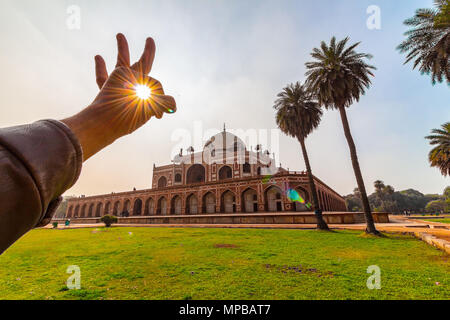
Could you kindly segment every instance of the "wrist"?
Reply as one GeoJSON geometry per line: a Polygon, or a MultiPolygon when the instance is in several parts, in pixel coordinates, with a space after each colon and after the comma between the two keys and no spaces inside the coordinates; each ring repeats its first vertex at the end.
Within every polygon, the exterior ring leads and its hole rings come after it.
{"type": "Polygon", "coordinates": [[[110,121],[104,118],[99,112],[100,110],[96,109],[94,105],[90,105],[79,113],[69,118],[60,121],[68,126],[78,139],[83,151],[83,161],[85,161],[105,147],[113,142],[117,139],[114,135],[113,131],[109,125],[110,121]],[[99,115],[103,118],[98,119],[99,115]]]}

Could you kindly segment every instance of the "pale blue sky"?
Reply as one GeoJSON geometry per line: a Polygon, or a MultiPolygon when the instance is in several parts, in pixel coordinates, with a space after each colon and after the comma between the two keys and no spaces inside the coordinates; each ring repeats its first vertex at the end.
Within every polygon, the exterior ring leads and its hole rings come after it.
{"type": "MultiPolygon", "coordinates": [[[[0,126],[8,126],[48,118],[61,119],[73,114],[90,103],[97,92],[94,73],[93,56],[102,53],[111,71],[115,63],[115,33],[122,32],[128,37],[133,59],[139,58],[146,36],[153,36],[157,44],[157,54],[152,75],[162,82],[167,92],[176,98],[179,112],[160,121],[152,120],[134,134],[124,138],[85,163],[80,180],[67,194],[93,194],[115,192],[149,187],[153,162],[159,165],[168,163],[176,141],[171,141],[171,134],[180,127],[191,131],[194,121],[202,121],[203,128],[221,128],[224,121],[230,129],[271,129],[276,127],[272,106],[277,94],[287,83],[304,79],[305,64],[312,48],[335,35],[339,38],[350,36],[352,42],[363,41],[359,49],[374,55],[372,62],[378,69],[372,87],[358,104],[352,106],[348,113],[368,191],[372,193],[374,180],[380,179],[400,190],[411,187],[426,193],[441,193],[450,180],[441,176],[438,170],[429,167],[427,157],[430,147],[424,138],[431,130],[450,120],[450,88],[444,83],[432,87],[430,78],[403,65],[404,57],[394,49],[403,40],[403,20],[413,15],[416,8],[432,6],[432,0],[322,0],[282,1],[242,0],[214,1],[210,0],[112,1],[48,0],[44,1],[2,0],[0,4],[0,66],[2,73],[0,96],[0,126]],[[68,5],[78,5],[81,9],[81,30],[69,30],[66,26],[68,5]],[[368,5],[378,5],[381,10],[381,30],[369,30],[366,26],[368,5]]],[[[314,173],[342,194],[350,193],[356,185],[338,113],[328,110],[319,129],[311,135],[307,143],[314,173]]],[[[292,170],[303,170],[304,166],[299,145],[294,139],[282,136],[280,162],[292,170]]]]}

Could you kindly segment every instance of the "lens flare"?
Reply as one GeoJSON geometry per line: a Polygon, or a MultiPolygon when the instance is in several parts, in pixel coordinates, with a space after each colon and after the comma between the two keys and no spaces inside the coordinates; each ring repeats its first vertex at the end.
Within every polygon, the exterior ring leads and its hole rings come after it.
{"type": "Polygon", "coordinates": [[[136,85],[135,88],[135,92],[138,97],[143,100],[147,100],[151,95],[151,90],[148,86],[144,85],[136,85]]]}
{"type": "Polygon", "coordinates": [[[300,195],[296,190],[292,189],[288,189],[287,191],[287,195],[288,199],[292,202],[298,202],[304,204],[305,204],[306,207],[309,208],[311,207],[311,204],[306,202],[300,195]]]}

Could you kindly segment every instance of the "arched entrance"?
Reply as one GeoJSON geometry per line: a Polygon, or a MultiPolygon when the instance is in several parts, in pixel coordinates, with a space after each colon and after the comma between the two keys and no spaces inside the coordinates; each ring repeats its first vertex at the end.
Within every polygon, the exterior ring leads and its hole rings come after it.
{"type": "Polygon", "coordinates": [[[228,190],[224,192],[221,197],[221,212],[228,213],[232,213],[236,212],[235,199],[235,194],[228,190]]]}
{"type": "Polygon", "coordinates": [[[93,217],[94,205],[94,203],[92,203],[93,204],[90,204],[89,208],[88,215],[89,219],[91,217],[93,217]]]}
{"type": "Polygon", "coordinates": [[[103,205],[102,203],[98,203],[97,205],[96,212],[95,216],[97,217],[101,217],[103,205]]]}
{"type": "Polygon", "coordinates": [[[242,199],[243,211],[248,213],[257,212],[258,210],[258,200],[257,193],[254,189],[250,188],[245,191],[244,191],[242,195],[242,199]]]}
{"type": "Polygon", "coordinates": [[[139,198],[135,200],[133,208],[133,216],[140,216],[142,213],[142,200],[139,198]]]}
{"type": "Polygon", "coordinates": [[[272,212],[283,211],[282,196],[282,192],[279,188],[275,186],[271,186],[266,190],[265,195],[266,209],[270,212],[272,212]]]}
{"type": "Polygon", "coordinates": [[[78,218],[79,214],[79,211],[80,207],[78,204],[75,208],[74,215],[74,217],[78,218]]]}
{"type": "Polygon", "coordinates": [[[104,215],[108,215],[110,212],[111,203],[108,201],[105,206],[104,215]]]}
{"type": "Polygon", "coordinates": [[[120,201],[116,201],[114,205],[113,211],[113,215],[116,216],[118,216],[119,215],[119,211],[120,201]]]}
{"type": "Polygon", "coordinates": [[[159,178],[158,183],[158,188],[163,188],[167,186],[167,178],[164,176],[163,176],[159,178]]]}
{"type": "Polygon", "coordinates": [[[131,201],[128,199],[127,199],[124,204],[123,207],[121,214],[121,216],[126,217],[128,217],[130,214],[131,201]]]}
{"type": "Polygon", "coordinates": [[[158,201],[157,214],[162,215],[167,215],[167,199],[165,197],[161,197],[158,201]]]}
{"type": "Polygon", "coordinates": [[[299,199],[300,201],[295,201],[294,204],[294,208],[296,212],[305,212],[312,211],[312,205],[308,208],[307,204],[310,203],[310,200],[308,192],[304,189],[301,187],[299,186],[294,189],[298,194],[299,197],[301,197],[301,199],[299,199]],[[303,201],[301,201],[302,200],[303,198],[303,201]]]}
{"type": "Polygon", "coordinates": [[[186,183],[188,184],[205,182],[205,169],[203,165],[199,164],[194,164],[188,169],[186,179],[186,183]]]}
{"type": "Polygon", "coordinates": [[[219,180],[224,180],[233,178],[232,177],[232,171],[231,167],[227,166],[223,166],[219,171],[219,180]]]}
{"type": "Polygon", "coordinates": [[[197,214],[198,212],[198,200],[196,195],[192,194],[186,199],[186,214],[197,214]]]}
{"type": "Polygon", "coordinates": [[[67,218],[71,218],[73,213],[73,206],[70,206],[68,210],[67,218]]]}
{"type": "Polygon", "coordinates": [[[148,198],[145,204],[145,206],[144,215],[149,216],[154,214],[154,202],[153,198],[148,198]]]}
{"type": "Polygon", "coordinates": [[[83,205],[81,211],[80,217],[84,218],[85,216],[86,218],[86,206],[88,205],[84,204],[83,205]]]}
{"type": "Polygon", "coordinates": [[[215,210],[216,202],[215,195],[211,192],[207,192],[203,197],[203,210],[201,210],[205,213],[215,213],[216,209],[215,210]]]}
{"type": "Polygon", "coordinates": [[[182,212],[182,201],[180,196],[178,195],[177,195],[173,197],[171,201],[171,214],[180,215],[182,212]]]}

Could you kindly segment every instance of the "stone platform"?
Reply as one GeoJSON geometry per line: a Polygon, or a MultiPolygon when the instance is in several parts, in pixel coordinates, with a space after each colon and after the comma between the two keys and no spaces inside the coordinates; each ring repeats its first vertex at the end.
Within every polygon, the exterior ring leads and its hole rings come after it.
{"type": "MultiPolygon", "coordinates": [[[[216,224],[316,224],[316,218],[313,212],[280,212],[276,213],[265,212],[263,213],[244,213],[222,214],[209,214],[187,215],[143,216],[118,217],[119,224],[216,224]]],[[[324,220],[329,224],[348,224],[365,223],[364,213],[344,212],[323,212],[324,220]]],[[[92,224],[101,223],[100,218],[96,217],[94,218],[71,218],[71,222],[77,224],[92,224]]],[[[373,213],[375,223],[389,223],[389,218],[387,213],[373,213]]],[[[54,221],[61,222],[66,219],[54,219],[54,221]]]]}

